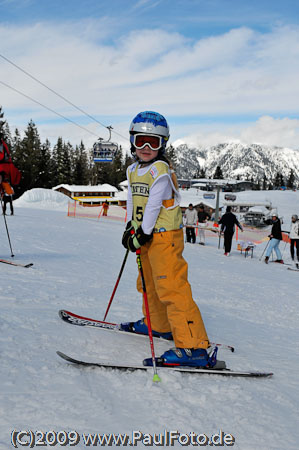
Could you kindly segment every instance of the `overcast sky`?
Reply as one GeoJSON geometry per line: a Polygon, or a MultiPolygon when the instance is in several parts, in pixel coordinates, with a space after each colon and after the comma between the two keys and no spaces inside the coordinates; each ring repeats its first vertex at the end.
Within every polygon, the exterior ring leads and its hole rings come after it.
{"type": "MultiPolygon", "coordinates": [[[[117,132],[126,138],[131,119],[140,111],[153,110],[162,113],[169,121],[172,143],[179,139],[199,145],[207,145],[230,140],[236,140],[299,148],[299,2],[295,0],[250,0],[79,0],[0,0],[0,101],[12,131],[16,127],[22,132],[31,118],[35,122],[43,140],[48,138],[54,144],[59,136],[75,144],[81,140],[90,147],[97,136],[108,137],[107,130],[34,81],[2,57],[8,59],[66,98],[105,125],[112,125],[117,132]],[[14,88],[87,129],[77,127],[13,90],[14,88]]],[[[112,139],[126,145],[127,141],[115,134],[112,139]]]]}

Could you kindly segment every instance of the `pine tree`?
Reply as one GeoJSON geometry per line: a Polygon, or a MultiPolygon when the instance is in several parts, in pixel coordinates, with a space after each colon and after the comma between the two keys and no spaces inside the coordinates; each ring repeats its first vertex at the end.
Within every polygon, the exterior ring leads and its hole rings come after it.
{"type": "Polygon", "coordinates": [[[274,180],[273,184],[275,188],[280,188],[281,186],[281,175],[278,171],[277,173],[274,180]]]}
{"type": "Polygon", "coordinates": [[[255,182],[253,190],[258,190],[256,191],[261,190],[261,185],[259,180],[255,180],[257,181],[255,182]]]}
{"type": "Polygon", "coordinates": [[[15,136],[14,144],[17,144],[13,151],[15,164],[22,173],[21,181],[19,187],[19,192],[22,193],[33,188],[38,187],[39,172],[40,166],[39,166],[41,147],[40,138],[36,127],[33,121],[31,119],[26,129],[24,138],[18,143],[18,135],[15,136]]]}
{"type": "Polygon", "coordinates": [[[89,184],[89,176],[88,157],[83,143],[81,140],[80,147],[76,146],[75,153],[74,151],[73,173],[73,183],[76,185],[85,185],[89,184]]]}
{"type": "Polygon", "coordinates": [[[53,187],[58,185],[62,183],[60,183],[61,177],[60,175],[62,163],[62,158],[63,144],[62,137],[59,137],[55,146],[54,147],[52,152],[51,171],[53,173],[52,184],[53,182],[53,187]]]}
{"type": "Polygon", "coordinates": [[[121,151],[118,151],[115,155],[112,163],[110,163],[110,168],[109,166],[110,172],[110,184],[116,187],[118,187],[119,183],[124,180],[122,180],[122,169],[123,165],[122,160],[122,155],[121,151]]]}
{"type": "MultiPolygon", "coordinates": [[[[13,137],[12,138],[10,150],[11,155],[14,165],[19,169],[20,165],[19,161],[22,153],[21,142],[21,137],[19,132],[18,129],[15,129],[15,133],[13,137]]],[[[22,189],[22,185],[21,187],[20,184],[16,186],[14,186],[14,198],[17,199],[24,192],[22,189]]]]}
{"type": "MultiPolygon", "coordinates": [[[[20,133],[18,129],[15,129],[15,134],[12,139],[11,150],[11,154],[14,161],[15,163],[19,157],[20,159],[21,145],[21,137],[20,133]]],[[[16,165],[17,167],[17,162],[16,165]]]]}
{"type": "Polygon", "coordinates": [[[72,146],[69,141],[68,143],[64,143],[63,147],[62,160],[62,173],[61,171],[62,179],[62,184],[71,184],[73,183],[72,172],[72,163],[73,155],[74,151],[72,146]]]}
{"type": "Polygon", "coordinates": [[[10,149],[11,148],[12,140],[10,131],[9,126],[5,119],[4,118],[4,111],[3,113],[2,108],[0,105],[0,140],[3,139],[9,148],[10,149]]]}
{"type": "Polygon", "coordinates": [[[54,147],[53,152],[53,157],[52,170],[54,170],[53,181],[54,186],[62,184],[72,184],[72,174],[71,153],[73,152],[73,148],[69,142],[67,144],[63,142],[62,137],[58,137],[57,143],[54,147]]]}
{"type": "Polygon", "coordinates": [[[289,177],[287,181],[287,188],[291,189],[295,188],[294,187],[295,178],[294,171],[295,170],[291,169],[289,177]]]}
{"type": "Polygon", "coordinates": [[[110,164],[112,163],[106,162],[102,162],[98,163],[95,163],[93,182],[94,185],[105,184],[105,183],[112,184],[111,179],[111,169],[110,164]]]}
{"type": "Polygon", "coordinates": [[[266,174],[264,174],[262,186],[262,189],[265,190],[267,189],[267,181],[266,174]]]}
{"type": "Polygon", "coordinates": [[[223,179],[223,176],[222,171],[220,166],[217,166],[214,174],[213,179],[223,179]]]}
{"type": "Polygon", "coordinates": [[[175,149],[171,144],[170,146],[166,148],[165,155],[167,159],[171,162],[171,166],[172,165],[174,170],[176,169],[177,161],[177,153],[175,149]]]}
{"type": "Polygon", "coordinates": [[[123,173],[122,181],[126,180],[126,171],[128,166],[132,164],[133,164],[134,160],[133,160],[132,156],[126,153],[124,160],[123,173]]]}
{"type": "Polygon", "coordinates": [[[0,105],[0,139],[4,139],[5,135],[4,137],[4,126],[5,122],[4,117],[4,112],[2,112],[2,108],[0,105]]]}
{"type": "Polygon", "coordinates": [[[36,186],[42,188],[49,188],[53,187],[52,181],[51,164],[51,144],[47,139],[46,142],[41,145],[39,153],[37,156],[37,173],[38,173],[36,182],[36,186]]]}
{"type": "Polygon", "coordinates": [[[12,140],[10,131],[9,126],[5,119],[4,118],[4,111],[3,113],[2,108],[0,105],[0,139],[3,139],[10,149],[11,145],[11,142],[12,140]]]}
{"type": "Polygon", "coordinates": [[[204,168],[202,168],[200,169],[199,178],[201,178],[205,179],[206,177],[206,172],[204,168]]]}
{"type": "Polygon", "coordinates": [[[200,173],[200,168],[198,167],[193,174],[192,178],[194,179],[198,179],[202,177],[200,177],[201,171],[200,173]]]}

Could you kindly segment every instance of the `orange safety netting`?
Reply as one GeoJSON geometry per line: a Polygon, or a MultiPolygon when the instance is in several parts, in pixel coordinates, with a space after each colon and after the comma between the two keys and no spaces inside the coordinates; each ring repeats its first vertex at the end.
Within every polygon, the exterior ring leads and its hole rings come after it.
{"type": "Polygon", "coordinates": [[[126,222],[126,209],[120,206],[114,205],[110,205],[107,211],[107,215],[103,215],[104,210],[103,205],[97,205],[83,206],[75,202],[68,202],[68,217],[81,218],[108,220],[114,220],[124,222],[126,222]]]}

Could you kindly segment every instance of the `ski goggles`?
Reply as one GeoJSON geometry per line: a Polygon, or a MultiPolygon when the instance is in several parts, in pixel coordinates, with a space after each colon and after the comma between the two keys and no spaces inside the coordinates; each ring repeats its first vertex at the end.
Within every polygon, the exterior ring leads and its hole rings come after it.
{"type": "Polygon", "coordinates": [[[136,133],[138,134],[130,135],[130,141],[133,146],[137,149],[141,149],[145,147],[145,146],[149,146],[152,150],[157,151],[162,147],[163,143],[163,137],[156,135],[152,134],[148,134],[136,133]]]}

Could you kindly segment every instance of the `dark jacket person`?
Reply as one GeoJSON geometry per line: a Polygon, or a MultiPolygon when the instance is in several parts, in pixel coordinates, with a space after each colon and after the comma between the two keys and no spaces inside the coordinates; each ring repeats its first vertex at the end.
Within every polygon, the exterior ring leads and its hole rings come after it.
{"type": "Polygon", "coordinates": [[[235,229],[235,225],[239,227],[242,232],[244,230],[243,229],[238,220],[236,216],[231,211],[231,206],[227,206],[226,211],[226,212],[219,221],[219,224],[221,224],[221,232],[224,232],[224,242],[225,254],[227,257],[231,250],[232,240],[234,233],[235,229]]]}

